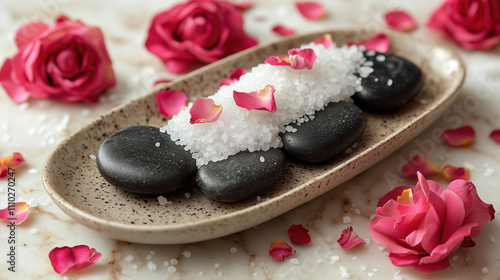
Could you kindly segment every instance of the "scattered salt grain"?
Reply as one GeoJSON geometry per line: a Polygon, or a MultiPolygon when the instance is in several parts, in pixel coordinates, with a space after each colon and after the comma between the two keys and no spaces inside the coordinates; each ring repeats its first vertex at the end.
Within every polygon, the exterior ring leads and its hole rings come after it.
{"type": "Polygon", "coordinates": [[[378,78],[374,78],[374,82],[378,82],[379,79],[378,78]]]}
{"type": "Polygon", "coordinates": [[[484,173],[482,174],[486,177],[492,176],[495,172],[495,169],[491,167],[486,163],[485,165],[486,169],[484,173]]]}
{"type": "Polygon", "coordinates": [[[156,264],[152,263],[154,262],[149,261],[147,264],[149,271],[151,271],[152,272],[157,270],[157,268],[156,264]]]}
{"type": "Polygon", "coordinates": [[[361,271],[366,271],[367,270],[366,266],[362,265],[360,268],[361,271]]]}
{"type": "Polygon", "coordinates": [[[381,246],[378,246],[378,250],[380,251],[384,251],[385,247],[381,246]]]}
{"type": "Polygon", "coordinates": [[[369,50],[366,52],[366,56],[373,56],[377,53],[373,50],[369,50]]]}
{"type": "Polygon", "coordinates": [[[173,266],[169,266],[167,270],[172,273],[176,272],[176,267],[173,266]]]}
{"type": "Polygon", "coordinates": [[[127,262],[130,262],[134,260],[134,257],[132,255],[128,255],[127,258],[126,256],[124,260],[127,262]]]}
{"type": "Polygon", "coordinates": [[[166,267],[170,266],[169,265],[169,261],[167,260],[168,261],[164,261],[163,265],[166,267]]]}
{"type": "Polygon", "coordinates": [[[357,256],[353,256],[352,259],[353,261],[357,259],[357,256]]]}
{"type": "Polygon", "coordinates": [[[385,61],[386,57],[383,55],[377,55],[375,59],[380,62],[381,62],[385,61]]]}
{"type": "Polygon", "coordinates": [[[464,162],[463,165],[464,167],[469,169],[470,170],[474,170],[475,166],[474,168],[474,165],[468,162],[464,162]]]}
{"type": "Polygon", "coordinates": [[[298,259],[296,258],[292,258],[288,261],[291,263],[297,265],[300,263],[298,259]]]}
{"type": "Polygon", "coordinates": [[[147,260],[150,260],[154,257],[152,255],[147,255],[147,260]]]}
{"type": "Polygon", "coordinates": [[[191,194],[189,193],[185,193],[184,195],[188,200],[190,198],[191,194]]]}
{"type": "Polygon", "coordinates": [[[178,260],[174,258],[170,260],[170,264],[175,265],[179,264],[178,263],[178,260]]]}
{"type": "Polygon", "coordinates": [[[488,268],[484,267],[482,269],[482,273],[485,274],[489,273],[488,272],[488,268]]]}
{"type": "Polygon", "coordinates": [[[351,223],[351,218],[348,216],[344,216],[343,218],[343,222],[344,224],[351,223]]]}
{"type": "Polygon", "coordinates": [[[387,81],[387,85],[390,86],[392,86],[393,82],[393,80],[392,79],[388,79],[387,81]]]}
{"type": "Polygon", "coordinates": [[[85,110],[82,110],[81,114],[84,116],[88,116],[90,113],[91,112],[87,109],[83,109],[85,110]]]}
{"type": "Polygon", "coordinates": [[[19,109],[24,111],[25,110],[29,107],[29,103],[25,102],[23,104],[22,102],[19,106],[19,109]]]}
{"type": "Polygon", "coordinates": [[[347,279],[349,279],[350,278],[350,274],[348,272],[346,267],[342,266],[339,267],[341,274],[342,278],[347,279]]]}
{"type": "Polygon", "coordinates": [[[370,238],[368,238],[364,239],[364,240],[366,244],[370,244],[371,242],[370,238]]]}
{"type": "Polygon", "coordinates": [[[164,126],[159,129],[160,133],[165,133],[167,131],[167,127],[165,126],[164,126]]]}
{"type": "Polygon", "coordinates": [[[186,251],[182,252],[182,255],[186,258],[190,258],[191,254],[191,252],[189,251],[186,251]]]}
{"type": "Polygon", "coordinates": [[[355,214],[360,215],[361,213],[359,208],[355,208],[354,211],[355,214]]]}
{"type": "Polygon", "coordinates": [[[376,216],[376,214],[371,214],[370,216],[370,220],[373,220],[376,216]]]}
{"type": "Polygon", "coordinates": [[[260,162],[265,162],[265,158],[262,156],[260,156],[260,162]]]}
{"type": "Polygon", "coordinates": [[[172,204],[172,201],[168,201],[167,198],[166,198],[162,196],[158,196],[157,198],[160,205],[163,205],[172,204]]]}
{"type": "Polygon", "coordinates": [[[160,142],[156,142],[155,145],[156,147],[160,147],[160,142]]]}
{"type": "Polygon", "coordinates": [[[90,157],[89,158],[93,160],[96,160],[96,156],[92,154],[88,156],[90,157]]]}
{"type": "Polygon", "coordinates": [[[334,263],[340,260],[340,257],[336,255],[332,256],[331,257],[330,260],[331,258],[331,263],[334,263]]]}
{"type": "Polygon", "coordinates": [[[29,169],[28,172],[30,174],[37,174],[40,172],[38,170],[33,168],[34,169],[29,169]]]}
{"type": "Polygon", "coordinates": [[[219,263],[215,263],[214,266],[215,268],[219,268],[220,266],[220,264],[219,263]]]}
{"type": "Polygon", "coordinates": [[[37,228],[31,228],[29,231],[30,234],[34,234],[38,232],[37,228]]]}
{"type": "Polygon", "coordinates": [[[403,280],[403,277],[399,274],[401,274],[401,271],[399,270],[394,274],[394,278],[392,279],[397,280],[403,280]]]}
{"type": "Polygon", "coordinates": [[[496,242],[496,239],[492,236],[490,239],[491,242],[494,243],[496,242]]]}
{"type": "Polygon", "coordinates": [[[256,200],[259,202],[263,201],[261,200],[263,199],[259,196],[257,196],[256,200]]]}
{"type": "Polygon", "coordinates": [[[460,256],[456,255],[451,258],[453,260],[451,261],[457,262],[459,258],[459,257],[460,256]]]}
{"type": "Polygon", "coordinates": [[[238,251],[236,247],[234,247],[230,248],[231,255],[232,254],[234,254],[238,251]]]}
{"type": "Polygon", "coordinates": [[[374,275],[374,273],[370,272],[366,275],[368,275],[368,277],[372,278],[374,275]]]}

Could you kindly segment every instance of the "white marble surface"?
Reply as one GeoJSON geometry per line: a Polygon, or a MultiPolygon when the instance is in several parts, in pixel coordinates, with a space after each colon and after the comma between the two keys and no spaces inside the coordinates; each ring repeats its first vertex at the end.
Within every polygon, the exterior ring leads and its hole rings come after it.
{"type": "MultiPolygon", "coordinates": [[[[369,28],[382,28],[381,13],[389,8],[404,7],[416,17],[419,26],[412,35],[454,48],[462,57],[469,72],[456,102],[440,120],[411,142],[372,168],[322,196],[266,223],[239,233],[210,241],[179,245],[143,245],[117,241],[101,235],[77,223],[55,206],[43,188],[40,174],[45,160],[59,141],[108,110],[148,91],[155,77],[176,78],[165,70],[157,58],[147,52],[143,45],[151,15],[179,1],[122,1],[118,2],[61,0],[16,1],[0,0],[0,61],[15,54],[13,37],[18,27],[28,21],[38,19],[50,22],[61,12],[90,24],[100,26],[104,33],[117,78],[117,86],[102,96],[99,104],[66,104],[45,100],[32,100],[22,105],[14,104],[0,88],[0,155],[5,156],[17,151],[27,160],[16,172],[18,201],[27,201],[32,207],[27,221],[17,227],[17,260],[15,273],[8,271],[6,262],[7,230],[0,230],[0,279],[342,279],[344,270],[348,271],[350,279],[498,279],[500,275],[500,217],[487,224],[476,239],[477,247],[462,248],[453,254],[450,268],[430,275],[420,274],[412,268],[395,267],[390,262],[387,251],[372,241],[368,231],[370,215],[374,213],[378,199],[393,187],[405,184],[415,184],[416,178],[406,179],[397,174],[403,163],[417,153],[423,153],[442,166],[448,164],[471,167],[471,175],[481,198],[500,210],[500,146],[487,137],[492,129],[500,128],[500,94],[500,71],[498,64],[500,47],[488,52],[465,51],[424,28],[426,20],[439,1],[332,0],[323,0],[329,15],[320,21],[309,21],[300,16],[291,0],[273,1],[257,0],[253,9],[244,13],[246,31],[263,43],[279,39],[271,30],[271,26],[280,23],[303,33],[324,28],[355,26],[369,28]],[[56,246],[72,246],[85,244],[97,249],[103,256],[97,263],[86,269],[61,275],[54,273],[48,258],[49,251],[56,246]],[[269,245],[276,239],[288,240],[286,231],[290,225],[300,223],[309,228],[312,242],[304,246],[294,245],[297,254],[283,262],[273,260],[268,254],[269,245]],[[477,130],[476,142],[464,148],[451,148],[435,135],[446,129],[470,123],[477,130]],[[336,241],[342,230],[349,225],[369,244],[349,250],[342,250],[336,241]]],[[[6,182],[3,178],[0,182],[0,209],[7,205],[6,182]]],[[[445,184],[438,175],[430,178],[445,184]]]]}

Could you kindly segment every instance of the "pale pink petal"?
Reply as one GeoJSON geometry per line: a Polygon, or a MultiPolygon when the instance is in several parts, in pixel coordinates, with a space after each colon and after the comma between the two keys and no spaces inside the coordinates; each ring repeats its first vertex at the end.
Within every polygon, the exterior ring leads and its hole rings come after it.
{"type": "Polygon", "coordinates": [[[6,168],[8,169],[9,167],[12,168],[16,167],[20,164],[24,162],[25,162],[25,160],[21,154],[16,152],[11,155],[0,159],[0,164],[6,168]]]}
{"type": "Polygon", "coordinates": [[[157,85],[165,83],[168,83],[174,80],[171,79],[161,78],[156,80],[155,80],[153,84],[153,86],[157,86],[157,85]]]}
{"type": "Polygon", "coordinates": [[[272,28],[273,32],[279,35],[284,36],[291,35],[295,34],[295,30],[285,27],[281,25],[277,25],[272,28]]]}
{"type": "Polygon", "coordinates": [[[383,53],[387,52],[389,48],[390,44],[390,39],[386,34],[382,33],[376,33],[371,37],[364,41],[360,41],[350,42],[347,43],[348,46],[354,45],[358,45],[358,46],[362,45],[365,46],[366,50],[372,50],[383,53]]]}
{"type": "Polygon", "coordinates": [[[317,20],[323,18],[326,14],[325,8],[324,7],[321,3],[317,2],[309,1],[299,1],[301,2],[296,2],[296,6],[299,11],[302,15],[308,19],[313,20],[317,20]]]}
{"type": "Polygon", "coordinates": [[[365,244],[366,242],[362,239],[353,231],[352,226],[348,227],[342,231],[342,233],[340,237],[337,241],[342,248],[345,249],[349,249],[359,244],[365,244]]]}
{"type": "Polygon", "coordinates": [[[293,224],[295,225],[291,225],[287,232],[289,236],[292,243],[294,244],[298,244],[298,243],[302,244],[306,244],[310,243],[311,239],[311,238],[309,234],[309,230],[305,228],[300,224],[293,224]]]}
{"type": "Polygon", "coordinates": [[[69,271],[75,271],[83,269],[95,263],[102,255],[93,248],[92,249],[85,245],[79,245],[74,247],[57,247],[51,250],[49,254],[49,258],[53,267],[56,272],[60,274],[65,273],[69,271]]]}
{"type": "Polygon", "coordinates": [[[427,175],[439,173],[440,172],[440,168],[438,164],[432,162],[424,155],[420,154],[415,156],[405,165],[404,165],[401,171],[405,176],[416,176],[418,171],[424,175],[427,175]]]}
{"type": "Polygon", "coordinates": [[[300,49],[296,48],[288,51],[290,63],[290,66],[294,69],[311,69],[316,59],[316,55],[313,49],[300,49]]]}
{"type": "Polygon", "coordinates": [[[161,114],[168,117],[171,117],[177,114],[179,111],[183,109],[187,98],[186,94],[182,91],[168,90],[161,90],[156,95],[156,100],[158,109],[161,114]]]}
{"type": "Polygon", "coordinates": [[[230,78],[225,78],[219,83],[219,87],[224,85],[228,85],[234,82],[239,80],[241,76],[247,73],[246,69],[238,68],[232,71],[230,75],[230,78]]]}
{"type": "Polygon", "coordinates": [[[19,28],[16,34],[15,39],[16,44],[19,50],[20,49],[24,46],[24,45],[32,40],[39,35],[46,31],[49,27],[48,25],[42,22],[32,22],[24,25],[19,28]]]}
{"type": "Polygon", "coordinates": [[[244,1],[246,2],[242,2],[234,3],[235,6],[242,11],[245,11],[252,8],[254,5],[254,3],[249,1],[244,1]]]}
{"type": "Polygon", "coordinates": [[[191,117],[190,122],[191,124],[200,123],[204,123],[215,122],[220,117],[222,110],[222,105],[216,105],[212,99],[206,98],[197,98],[194,102],[192,107],[190,111],[191,117]]]}
{"type": "Polygon", "coordinates": [[[394,30],[401,31],[408,31],[413,30],[416,26],[415,20],[414,19],[410,14],[405,11],[401,10],[393,10],[385,13],[384,17],[388,27],[394,30]]]}
{"type": "Polygon", "coordinates": [[[30,208],[28,204],[24,202],[17,202],[13,204],[12,204],[5,208],[0,210],[0,219],[1,219],[9,223],[12,223],[16,225],[19,225],[24,222],[27,218],[29,214],[29,208],[30,208]]]}
{"type": "Polygon", "coordinates": [[[493,130],[490,134],[490,138],[491,138],[495,141],[499,143],[500,143],[500,129],[496,129],[498,130],[493,130]]]}
{"type": "Polygon", "coordinates": [[[428,264],[420,264],[420,259],[421,261],[422,256],[418,255],[408,255],[389,253],[389,257],[393,265],[400,266],[412,266],[418,271],[424,273],[431,273],[445,269],[450,266],[450,262],[446,259],[438,263],[428,264]]]}
{"type": "Polygon", "coordinates": [[[237,105],[248,110],[266,110],[270,112],[274,112],[277,110],[275,102],[274,94],[275,90],[272,85],[267,85],[262,89],[251,92],[243,92],[233,91],[233,97],[237,105]]]}
{"type": "Polygon", "coordinates": [[[333,41],[331,36],[330,34],[326,34],[318,38],[313,42],[316,44],[323,44],[325,48],[328,48],[332,46],[333,45],[333,41]]]}
{"type": "Polygon", "coordinates": [[[452,146],[463,146],[468,145],[474,141],[475,136],[475,132],[473,128],[473,127],[467,125],[456,129],[452,129],[446,130],[442,133],[442,135],[448,144],[452,146]]]}
{"type": "Polygon", "coordinates": [[[470,171],[468,168],[460,167],[456,167],[451,165],[447,165],[443,167],[442,172],[444,177],[449,181],[453,181],[459,179],[466,180],[470,180],[470,171]]]}
{"type": "Polygon", "coordinates": [[[275,240],[271,245],[269,249],[269,255],[274,259],[283,261],[285,257],[291,256],[292,255],[296,253],[296,251],[285,242],[281,240],[275,240]]]}
{"type": "Polygon", "coordinates": [[[271,65],[278,66],[290,66],[290,61],[288,56],[284,55],[280,55],[276,56],[271,56],[266,59],[265,62],[271,65]]]}

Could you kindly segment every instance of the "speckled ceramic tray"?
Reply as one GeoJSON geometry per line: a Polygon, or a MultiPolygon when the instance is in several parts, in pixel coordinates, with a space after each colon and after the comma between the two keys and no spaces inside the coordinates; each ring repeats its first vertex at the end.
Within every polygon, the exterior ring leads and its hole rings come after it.
{"type": "MultiPolygon", "coordinates": [[[[69,215],[79,222],[101,233],[117,239],[133,242],[161,244],[187,243],[215,238],[237,232],[264,222],[325,193],[379,161],[409,141],[440,117],[453,100],[465,76],[465,70],[459,56],[447,49],[420,41],[407,35],[391,33],[391,52],[411,60],[422,69],[425,77],[425,86],[415,99],[395,114],[379,115],[367,114],[367,127],[362,137],[352,151],[322,165],[305,165],[288,162],[284,177],[276,185],[259,195],[263,200],[259,201],[254,197],[235,203],[221,203],[210,201],[193,186],[189,186],[177,193],[165,196],[173,203],[166,205],[159,205],[157,198],[126,193],[107,183],[100,175],[93,160],[88,156],[96,153],[101,142],[116,130],[133,125],[150,125],[160,127],[168,121],[158,113],[155,101],[155,92],[129,103],[102,116],[61,143],[47,160],[43,175],[45,188],[56,204],[69,215]]],[[[262,62],[270,55],[285,53],[289,49],[311,41],[329,32],[336,43],[341,45],[349,41],[368,38],[371,34],[361,30],[328,30],[311,34],[287,37],[277,42],[247,50],[188,74],[166,85],[166,89],[182,90],[188,94],[190,102],[198,97],[212,95],[218,88],[219,81],[236,68],[249,68],[262,62]]]]}

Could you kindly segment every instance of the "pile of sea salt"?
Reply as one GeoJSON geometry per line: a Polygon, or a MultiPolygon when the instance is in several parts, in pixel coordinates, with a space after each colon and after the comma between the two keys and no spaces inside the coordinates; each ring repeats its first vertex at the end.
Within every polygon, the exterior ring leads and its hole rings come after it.
{"type": "Polygon", "coordinates": [[[275,66],[264,63],[254,67],[237,81],[222,87],[213,95],[209,97],[218,105],[222,105],[222,111],[218,120],[210,123],[190,124],[190,111],[192,103],[172,118],[160,131],[167,132],[175,143],[183,146],[192,153],[198,167],[213,161],[219,161],[244,150],[255,151],[281,147],[282,143],[278,133],[293,130],[288,124],[292,122],[300,124],[314,118],[314,113],[324,108],[328,103],[351,100],[355,86],[358,90],[360,86],[360,79],[354,73],[359,72],[361,77],[367,77],[373,70],[365,62],[361,49],[356,46],[349,47],[345,46],[339,47],[333,45],[326,49],[323,44],[310,43],[299,47],[314,49],[317,58],[311,69],[302,69],[298,70],[287,66],[275,66]],[[277,110],[273,112],[258,110],[250,110],[237,106],[233,98],[233,91],[250,92],[264,88],[268,83],[276,88],[274,94],[277,110]]]}

